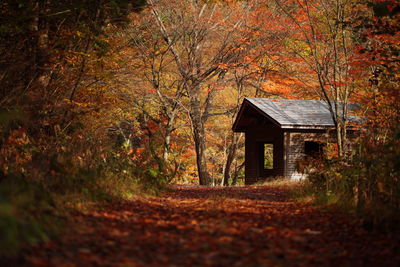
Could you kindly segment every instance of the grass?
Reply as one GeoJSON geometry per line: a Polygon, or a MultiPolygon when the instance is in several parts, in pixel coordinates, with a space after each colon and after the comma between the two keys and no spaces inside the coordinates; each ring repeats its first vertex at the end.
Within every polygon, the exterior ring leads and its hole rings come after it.
{"type": "Polygon", "coordinates": [[[56,235],[62,223],[60,219],[61,209],[57,206],[49,192],[39,183],[29,183],[22,179],[14,176],[13,179],[9,179],[5,180],[0,183],[0,256],[11,256],[16,255],[20,248],[28,244],[32,245],[46,241],[56,235]]]}
{"type": "Polygon", "coordinates": [[[256,184],[256,185],[263,186],[267,186],[279,188],[291,189],[295,187],[297,187],[303,183],[304,183],[304,180],[299,180],[289,179],[282,177],[275,177],[272,179],[270,179],[266,181],[261,181],[257,183],[256,184]]]}
{"type": "Polygon", "coordinates": [[[334,194],[328,191],[327,193],[316,190],[308,179],[303,179],[297,180],[293,179],[289,179],[282,177],[277,177],[274,179],[260,182],[255,185],[273,187],[282,189],[288,192],[289,198],[294,201],[301,202],[312,203],[319,206],[324,206],[337,205],[339,202],[339,198],[334,194]]]}
{"type": "Polygon", "coordinates": [[[159,175],[150,172],[137,179],[132,174],[120,175],[109,173],[88,174],[83,173],[78,177],[61,177],[47,181],[32,182],[23,177],[8,177],[0,181],[0,257],[16,257],[22,248],[44,242],[54,238],[62,231],[62,226],[69,217],[70,211],[83,211],[91,209],[99,203],[126,200],[134,197],[160,194],[164,187],[162,183],[158,182],[159,175]]]}

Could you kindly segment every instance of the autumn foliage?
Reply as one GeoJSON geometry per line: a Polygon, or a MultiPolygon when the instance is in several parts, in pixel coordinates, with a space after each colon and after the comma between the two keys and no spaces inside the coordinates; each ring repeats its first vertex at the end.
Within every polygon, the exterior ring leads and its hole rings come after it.
{"type": "MultiPolygon", "coordinates": [[[[131,198],[143,193],[158,194],[169,184],[241,185],[244,175],[244,135],[235,134],[230,130],[244,97],[321,99],[329,103],[338,141],[330,146],[327,161],[315,161],[316,171],[310,175],[312,198],[355,210],[366,227],[378,229],[383,225],[390,232],[399,221],[400,190],[399,171],[400,146],[399,111],[399,4],[395,1],[289,0],[235,1],[173,1],[107,0],[101,1],[5,0],[0,2],[0,237],[0,253],[11,254],[27,243],[37,243],[48,239],[57,232],[57,222],[68,216],[66,209],[75,209],[94,201],[112,201],[131,198]],[[340,103],[355,103],[359,105],[358,113],[353,114],[340,103]],[[350,117],[355,115],[362,118],[357,125],[350,123],[350,117]],[[348,139],[348,127],[353,127],[352,137],[353,143],[348,139]]],[[[131,208],[145,217],[136,232],[145,227],[177,228],[176,235],[166,236],[163,244],[188,233],[185,224],[200,232],[204,230],[197,219],[203,212],[219,214],[230,211],[232,220],[240,220],[236,228],[225,227],[226,236],[212,228],[219,236],[210,244],[213,248],[230,244],[223,253],[232,254],[240,244],[242,219],[230,209],[240,202],[227,200],[221,209],[189,212],[201,203],[192,199],[204,194],[218,205],[219,197],[210,191],[178,191],[169,205],[185,204],[185,193],[190,200],[184,212],[177,214],[162,213],[158,218],[152,211],[168,207],[140,201],[120,206],[112,206],[103,214],[78,214],[76,219],[99,218],[106,222],[105,233],[111,216],[121,219],[123,215],[110,212],[113,208],[123,213],[131,208]],[[179,227],[168,222],[168,216],[178,216],[179,227]],[[194,222],[181,219],[186,215],[194,222]]],[[[241,212],[258,223],[246,228],[256,236],[245,244],[263,239],[257,234],[275,231],[294,239],[288,243],[303,243],[305,232],[293,237],[293,232],[261,227],[264,219],[257,217],[263,208],[251,208],[256,202],[249,201],[241,212]]],[[[233,189],[226,194],[249,198],[265,191],[233,189]]],[[[263,251],[272,257],[268,263],[283,264],[280,252],[263,251]]],[[[80,253],[89,263],[97,263],[98,258],[84,248],[80,253]]],[[[155,238],[147,231],[137,239],[147,245],[146,238],[155,238]]],[[[314,259],[310,253],[307,262],[326,263],[326,259],[314,259]]],[[[296,245],[289,257],[300,258],[296,245]]],[[[124,236],[125,230],[117,228],[114,235],[124,236]]],[[[259,251],[250,249],[246,255],[254,255],[259,251]]],[[[257,264],[263,264],[262,259],[257,258],[257,264]]],[[[188,263],[175,259],[177,264],[188,263]]],[[[285,216],[298,209],[292,208],[285,216]]]]}
{"type": "Polygon", "coordinates": [[[360,221],[353,217],[331,211],[322,211],[309,204],[287,201],[287,190],[271,187],[224,187],[174,186],[171,191],[161,197],[155,197],[102,205],[94,209],[73,214],[74,221],[69,226],[68,233],[58,240],[47,243],[38,248],[32,248],[27,251],[22,262],[35,266],[68,264],[77,265],[188,266],[221,266],[296,265],[311,266],[330,265],[333,261],[345,265],[396,266],[400,259],[396,251],[395,239],[391,240],[380,234],[368,232],[360,227],[360,221]]]}

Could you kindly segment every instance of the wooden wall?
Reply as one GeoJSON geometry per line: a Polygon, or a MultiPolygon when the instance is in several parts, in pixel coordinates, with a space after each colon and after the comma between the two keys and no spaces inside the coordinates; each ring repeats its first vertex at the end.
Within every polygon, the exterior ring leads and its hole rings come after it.
{"type": "Polygon", "coordinates": [[[297,169],[298,162],[304,160],[305,156],[304,150],[306,141],[317,141],[326,144],[332,141],[332,136],[325,131],[321,130],[321,131],[314,130],[314,132],[307,131],[293,132],[284,132],[285,153],[284,157],[285,161],[285,170],[284,177],[292,179],[300,179],[305,177],[303,173],[298,172],[297,169]]]}
{"type": "Polygon", "coordinates": [[[298,162],[305,158],[304,150],[306,141],[317,141],[326,144],[333,141],[333,136],[324,130],[295,130],[285,131],[273,124],[264,122],[263,124],[258,125],[247,128],[245,134],[245,184],[247,185],[277,177],[284,177],[292,179],[299,179],[305,177],[303,174],[297,171],[298,162]],[[264,170],[261,159],[263,158],[262,151],[259,147],[265,143],[274,143],[274,166],[272,170],[264,170]]]}
{"type": "Polygon", "coordinates": [[[277,126],[271,123],[264,123],[264,124],[252,126],[247,128],[245,134],[245,185],[253,184],[259,181],[278,176],[284,176],[284,144],[283,131],[277,126]],[[274,166],[272,170],[264,170],[261,160],[263,157],[260,146],[265,143],[273,143],[274,147],[274,156],[273,160],[274,166]]]}

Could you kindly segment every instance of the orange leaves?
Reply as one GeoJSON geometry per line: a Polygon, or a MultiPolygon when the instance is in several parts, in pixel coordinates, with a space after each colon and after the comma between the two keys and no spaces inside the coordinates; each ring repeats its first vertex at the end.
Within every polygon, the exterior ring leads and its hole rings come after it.
{"type": "Polygon", "coordinates": [[[32,149],[30,140],[27,134],[27,129],[21,128],[11,131],[8,137],[4,142],[0,149],[0,165],[3,172],[7,174],[10,170],[13,171],[17,170],[23,172],[23,173],[27,171],[25,165],[30,163],[32,159],[32,149]]]}
{"type": "Polygon", "coordinates": [[[128,153],[133,161],[139,161],[143,160],[145,149],[146,148],[139,147],[137,148],[131,148],[128,153]]]}
{"type": "Polygon", "coordinates": [[[228,64],[224,63],[219,63],[218,62],[217,67],[223,70],[228,70],[229,68],[228,64]]]}
{"type": "Polygon", "coordinates": [[[233,238],[229,236],[221,236],[223,237],[219,237],[218,240],[217,238],[218,242],[223,243],[229,243],[233,241],[233,238]]]}
{"type": "Polygon", "coordinates": [[[147,124],[147,128],[150,133],[155,133],[159,128],[159,124],[153,121],[149,121],[147,124]]]}
{"type": "Polygon", "coordinates": [[[275,82],[271,81],[263,83],[262,85],[262,89],[273,96],[290,99],[294,97],[295,93],[295,87],[292,86],[297,83],[294,81],[286,80],[288,81],[280,80],[282,81],[277,81],[275,82]]]}
{"type": "Polygon", "coordinates": [[[71,265],[106,265],[121,266],[125,265],[154,266],[194,266],[206,263],[213,266],[257,266],[263,264],[285,266],[300,261],[304,266],[329,265],[332,258],[340,254],[340,260],[354,266],[367,257],[372,264],[386,266],[400,258],[395,252],[394,242],[382,236],[368,234],[350,219],[329,211],[321,211],[306,204],[286,201],[284,189],[264,187],[247,187],[225,188],[190,186],[175,186],[164,196],[138,199],[127,202],[104,203],[97,207],[98,211],[89,211],[74,215],[68,226],[69,232],[51,245],[32,249],[25,259],[30,264],[36,266],[71,265]],[[220,200],[218,206],[211,203],[220,200]]]}
{"type": "Polygon", "coordinates": [[[12,130],[8,138],[6,139],[5,144],[10,145],[15,145],[19,146],[26,145],[29,143],[29,139],[27,135],[26,130],[22,128],[16,130],[12,130]]]}

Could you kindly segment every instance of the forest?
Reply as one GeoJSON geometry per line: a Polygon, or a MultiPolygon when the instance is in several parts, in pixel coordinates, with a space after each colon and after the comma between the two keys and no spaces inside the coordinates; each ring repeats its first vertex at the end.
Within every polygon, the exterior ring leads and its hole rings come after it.
{"type": "MultiPolygon", "coordinates": [[[[72,249],[75,240],[54,241],[65,235],[63,228],[75,228],[90,234],[94,243],[96,228],[103,237],[111,233],[124,239],[124,218],[134,225],[147,225],[132,231],[131,235],[144,235],[134,240],[142,247],[143,258],[127,258],[128,247],[123,249],[116,262],[111,262],[102,249],[82,248],[76,252],[83,257],[79,263],[71,251],[63,253],[69,264],[142,266],[177,265],[244,265],[249,266],[294,265],[293,260],[302,260],[305,265],[331,264],[333,259],[358,265],[398,265],[398,225],[400,221],[400,4],[393,0],[65,0],[1,0],[0,5],[0,265],[10,261],[17,265],[56,266],[64,263],[61,255],[43,251],[60,250],[63,245],[72,249]],[[328,104],[334,125],[336,141],[327,148],[325,157],[310,161],[308,178],[299,181],[272,181],[244,187],[244,134],[232,132],[232,126],[245,97],[288,99],[323,100],[328,104]],[[322,244],[337,246],[333,238],[318,239],[323,231],[340,223],[352,234],[343,252],[335,254],[327,248],[308,256],[301,244],[313,237],[309,246],[316,249],[322,244]],[[304,224],[303,234],[279,228],[281,224],[288,228],[306,218],[313,218],[312,226],[304,224]],[[374,255],[379,247],[360,248],[360,239],[367,236],[366,241],[387,247],[381,256],[374,255]],[[271,225],[261,229],[263,209],[272,214],[271,225]],[[160,253],[156,261],[151,255],[151,242],[159,242],[160,253]],[[203,239],[204,224],[217,218],[218,222],[208,229],[209,240],[203,239]],[[268,240],[272,249],[253,247],[255,243],[268,240]],[[357,127],[357,137],[350,142],[348,127],[357,127]],[[229,261],[234,255],[245,255],[254,260],[229,261]],[[163,241],[155,241],[158,231],[168,234],[163,241]],[[191,254],[190,260],[177,257],[179,251],[191,254]],[[171,242],[180,244],[189,250],[172,249],[171,242]],[[347,104],[357,104],[360,108],[354,112],[347,109],[347,104]],[[364,263],[356,257],[357,253],[373,260],[364,263]],[[236,223],[222,222],[225,212],[236,223]],[[348,213],[352,220],[331,219],[348,213]],[[277,206],[260,207],[257,199],[277,206]],[[236,237],[247,234],[249,239],[240,243],[236,237]],[[293,238],[291,245],[282,242],[284,236],[293,238]],[[289,214],[300,214],[296,221],[289,221],[289,214]],[[101,229],[92,223],[93,217],[103,224],[101,229]],[[194,242],[178,241],[191,235],[194,242]],[[362,118],[357,124],[350,120],[354,116],[362,118]],[[244,217],[234,214],[236,205],[244,217]],[[314,230],[321,225],[328,225],[325,230],[314,230]],[[43,260],[50,254],[54,256],[50,262],[43,260]],[[210,248],[221,254],[207,254],[210,248]],[[176,230],[167,232],[171,224],[176,230]],[[119,221],[115,225],[106,220],[119,221]]],[[[116,248],[125,244],[119,239],[112,241],[116,248]]],[[[97,243],[111,244],[103,238],[97,243]]]]}

